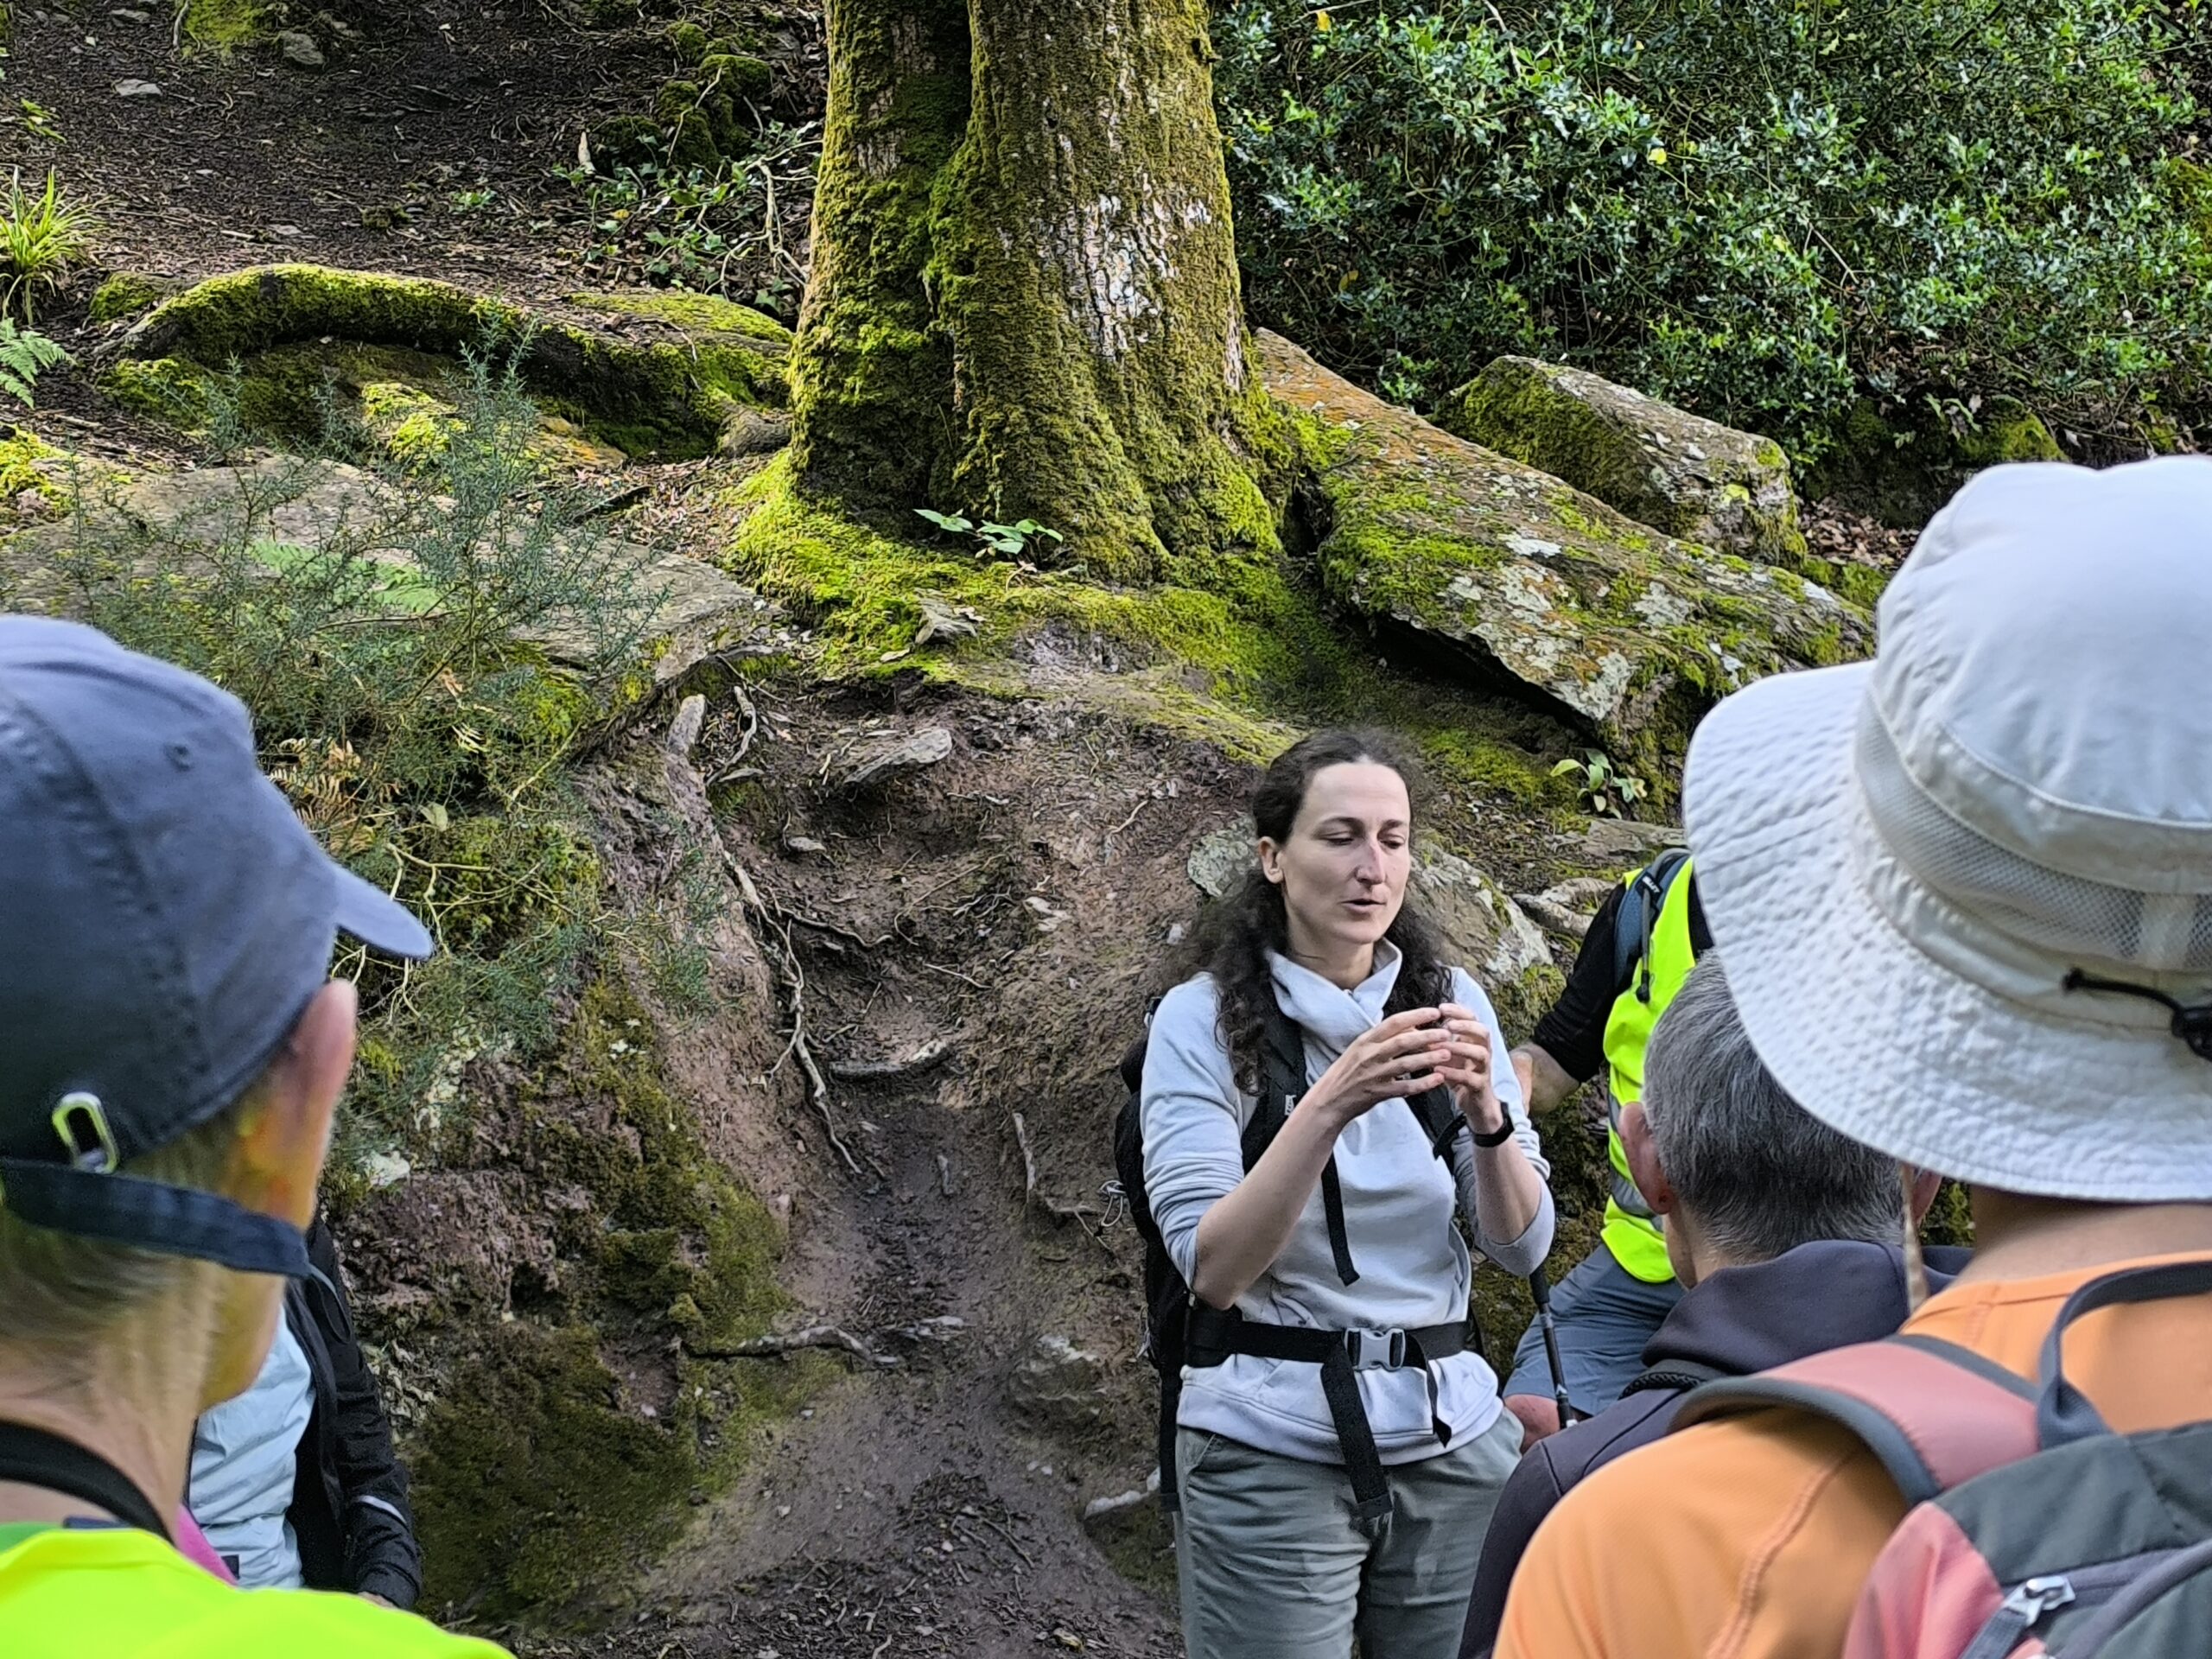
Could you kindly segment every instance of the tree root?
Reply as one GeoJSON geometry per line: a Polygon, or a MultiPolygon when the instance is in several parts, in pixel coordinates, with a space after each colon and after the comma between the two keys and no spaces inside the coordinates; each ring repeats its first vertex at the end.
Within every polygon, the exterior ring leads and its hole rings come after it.
{"type": "Polygon", "coordinates": [[[953,1051],[950,1039],[939,1038],[930,1040],[907,1057],[876,1061],[833,1061],[829,1068],[830,1076],[842,1081],[903,1078],[926,1072],[945,1061],[953,1051]]]}
{"type": "Polygon", "coordinates": [[[683,700],[664,741],[664,779],[672,801],[696,833],[719,850],[723,865],[735,885],[765,947],[773,947],[791,1023],[785,1057],[796,1059],[806,1078],[810,1099],[823,1122],[831,1144],[855,1179],[866,1179],[864,1172],[838,1130],[830,1106],[829,1086],[809,1045],[805,1024],[804,976],[790,939],[789,925],[763,898],[749,874],[729,850],[714,823],[704,782],[690,759],[704,722],[705,698],[697,693],[683,700]]]}
{"type": "MultiPolygon", "coordinates": [[[[868,1338],[841,1327],[825,1323],[807,1325],[793,1332],[766,1335],[728,1344],[712,1346],[684,1344],[685,1351],[693,1357],[716,1360],[753,1357],[775,1357],[805,1350],[823,1349],[846,1351],[864,1364],[883,1370],[896,1369],[906,1363],[900,1356],[885,1353],[868,1338]]],[[[944,1316],[898,1326],[885,1327],[874,1333],[876,1343],[888,1338],[913,1344],[949,1340],[964,1329],[964,1321],[955,1316],[944,1316]]]]}

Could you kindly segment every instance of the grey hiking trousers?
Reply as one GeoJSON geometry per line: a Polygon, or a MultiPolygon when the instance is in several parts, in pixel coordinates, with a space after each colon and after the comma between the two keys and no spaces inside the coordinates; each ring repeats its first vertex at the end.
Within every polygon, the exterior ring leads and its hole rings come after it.
{"type": "Polygon", "coordinates": [[[1484,1535],[1503,1487],[1519,1459],[1522,1428],[1512,1414],[1502,1412],[1491,1428],[1434,1457],[1387,1470],[1395,1510],[1382,1537],[1369,1539],[1353,1522],[1350,1484],[1341,1465],[1313,1463],[1259,1450],[1224,1437],[1184,1428],[1178,1434],[1177,1463],[1181,1499],[1177,1559],[1187,1659],[1349,1659],[1356,1633],[1362,1659],[1456,1659],[1484,1535]]]}

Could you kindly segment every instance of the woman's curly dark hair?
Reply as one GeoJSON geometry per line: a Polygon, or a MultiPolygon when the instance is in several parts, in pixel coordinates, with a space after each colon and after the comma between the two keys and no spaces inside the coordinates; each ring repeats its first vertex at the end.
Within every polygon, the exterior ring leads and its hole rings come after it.
{"type": "MultiPolygon", "coordinates": [[[[1230,1055],[1238,1085],[1248,1092],[1258,1091],[1264,1027],[1275,997],[1268,955],[1288,950],[1287,918],[1281,891],[1255,867],[1230,893],[1204,908],[1176,960],[1178,979],[1209,973],[1218,988],[1218,1032],[1230,1055]]],[[[1286,842],[1315,774],[1333,765],[1363,763],[1386,765],[1405,780],[1410,799],[1419,797],[1421,776],[1408,752],[1396,739],[1377,730],[1331,729],[1308,735],[1270,764],[1251,797],[1250,810],[1258,836],[1286,842]]],[[[1440,937],[1408,897],[1384,937],[1402,952],[1402,963],[1385,1012],[1434,1005],[1449,1000],[1452,981],[1440,937]]]]}

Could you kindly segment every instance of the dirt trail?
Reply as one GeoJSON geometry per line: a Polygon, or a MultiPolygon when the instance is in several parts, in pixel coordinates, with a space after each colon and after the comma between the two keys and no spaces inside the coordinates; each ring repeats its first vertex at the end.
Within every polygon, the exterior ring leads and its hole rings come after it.
{"type": "MultiPolygon", "coordinates": [[[[1135,1326],[1127,1229],[1051,1212],[1095,1206],[1114,1094],[1107,1062],[1135,1017],[1134,978],[1192,894],[1181,865],[1191,836],[1234,810],[1227,796],[1179,774],[1177,746],[1039,704],[979,708],[957,698],[893,715],[842,696],[762,703],[770,740],[751,754],[766,772],[722,825],[729,845],[790,928],[806,976],[811,1042],[832,1074],[944,1046],[950,1057],[906,1076],[836,1082],[828,1118],[862,1173],[851,1173],[817,1116],[789,1125],[805,1144],[785,1281],[809,1315],[857,1332],[957,1319],[957,1332],[888,1372],[860,1367],[758,1447],[741,1479],[645,1588],[636,1623],[598,1638],[527,1643],[530,1654],[878,1656],[889,1652],[1014,1656],[1047,1648],[1129,1656],[1179,1654],[1173,1621],[1156,1596],[1118,1574],[1080,1519],[1085,1502],[1141,1481],[1149,1462],[1141,1422],[1149,1375],[1128,1351],[1135,1326]],[[1087,1014],[1079,990],[1039,1019],[1082,1031],[1096,1059],[1064,1077],[1034,1074],[1015,1100],[993,1078],[995,1026],[1023,986],[1078,986],[1094,969],[1098,1001],[1087,1014]],[[1068,1416],[1027,1414],[1008,1392],[1008,1376],[1042,1333],[1062,1335],[1109,1362],[1068,1416]],[[821,783],[856,752],[937,728],[954,734],[952,757],[880,789],[841,792],[821,783]],[[1017,1103],[1088,1145],[1041,1173],[1035,1194],[1008,1125],[1017,1103]]],[[[1041,1028],[1022,1065],[1056,1049],[1041,1028]]],[[[1230,770],[1204,763],[1217,786],[1230,770]]]]}

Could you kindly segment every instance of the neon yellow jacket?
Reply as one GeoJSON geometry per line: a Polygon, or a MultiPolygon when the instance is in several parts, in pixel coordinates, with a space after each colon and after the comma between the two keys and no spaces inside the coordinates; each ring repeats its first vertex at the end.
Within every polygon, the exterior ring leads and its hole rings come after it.
{"type": "Polygon", "coordinates": [[[507,1659],[505,1649],[449,1634],[422,1619],[347,1595],[304,1591],[241,1590],[211,1575],[151,1534],[127,1528],[74,1529],[28,1523],[0,1525],[0,1653],[10,1659],[507,1659]]]}
{"type": "Polygon", "coordinates": [[[1686,861],[1669,887],[1653,927],[1648,961],[1639,964],[1635,980],[1616,999],[1607,1021],[1603,1045],[1609,1067],[1611,1122],[1607,1150],[1614,1175],[1601,1233],[1602,1240],[1624,1270],[1645,1283],[1662,1283],[1675,1277],[1660,1228],[1634,1186],[1618,1128],[1620,1109],[1643,1095],[1644,1049],[1657,1019],[1678,991],[1695,962],[1688,925],[1692,870],[1686,861]],[[1648,996],[1643,976],[1649,969],[1648,996]]]}

